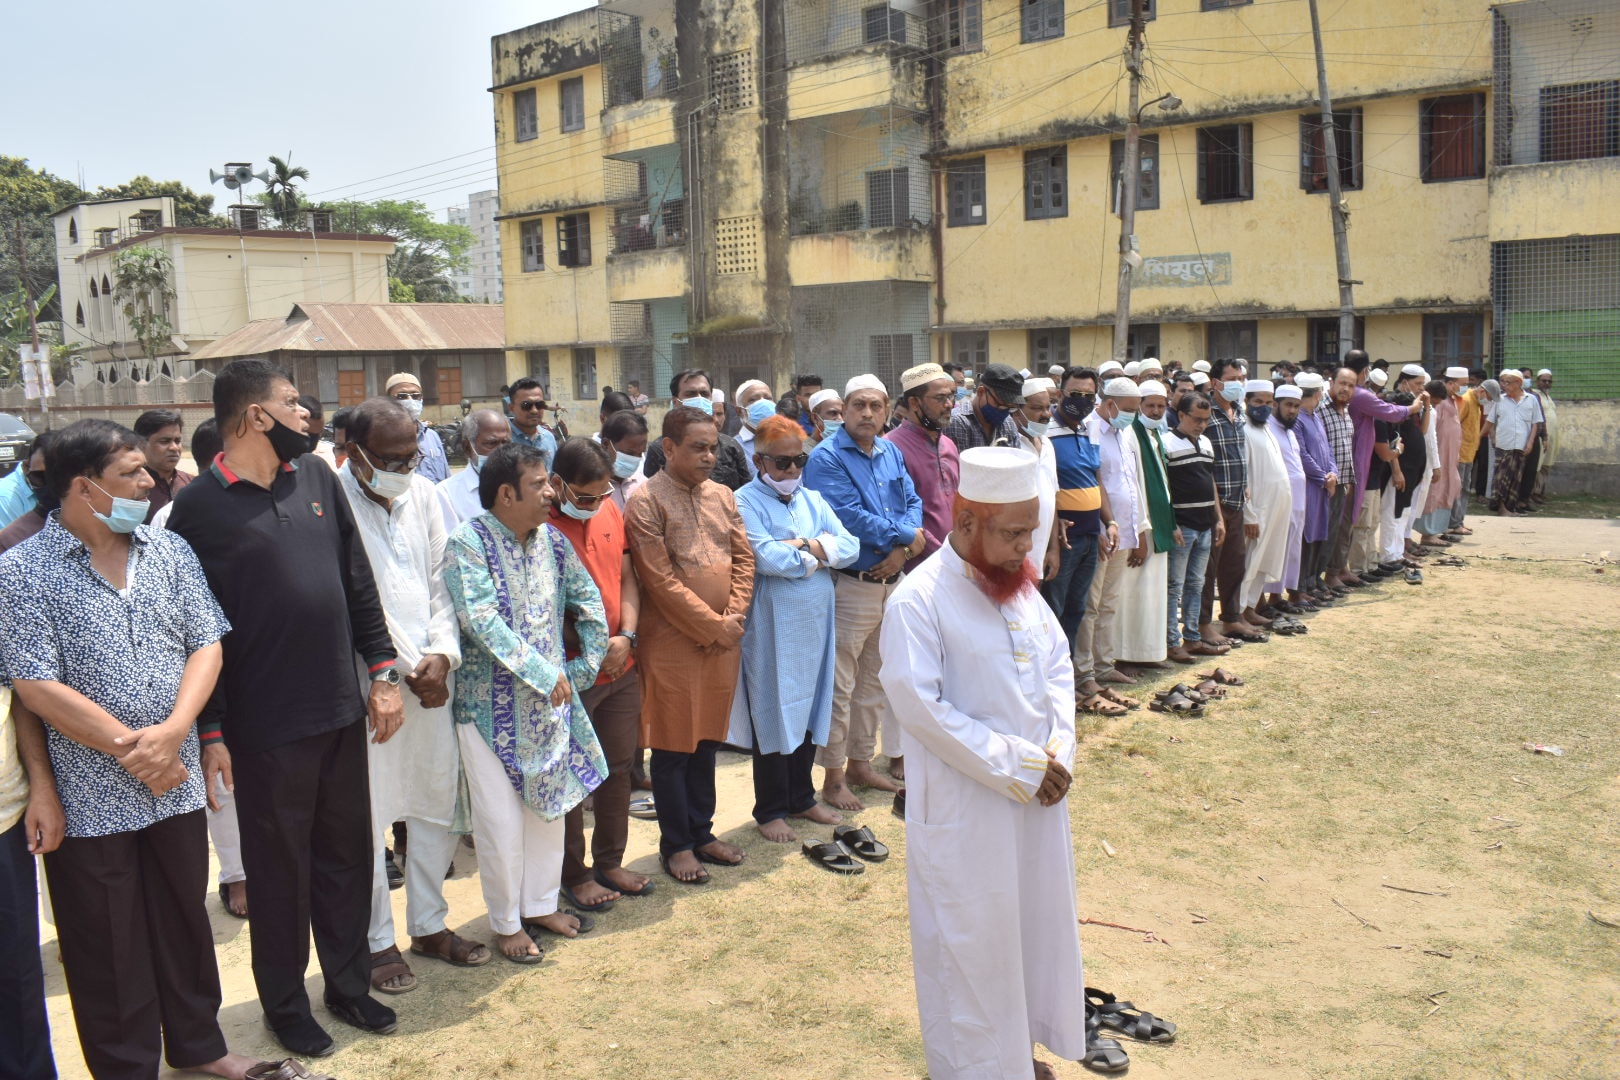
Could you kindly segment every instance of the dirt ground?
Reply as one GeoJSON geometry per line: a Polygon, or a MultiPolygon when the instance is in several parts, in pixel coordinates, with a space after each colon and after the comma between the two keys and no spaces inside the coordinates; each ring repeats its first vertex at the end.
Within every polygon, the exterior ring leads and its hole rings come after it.
{"type": "MultiPolygon", "coordinates": [[[[1135,1078],[1620,1077],[1620,934],[1587,914],[1620,911],[1620,567],[1602,556],[1620,550],[1620,522],[1486,518],[1461,551],[1466,567],[1429,569],[1421,589],[1393,583],[1312,617],[1309,635],[1244,648],[1225,664],[1249,681],[1196,720],[1143,712],[1084,728],[1070,800],[1081,916],[1148,932],[1081,926],[1088,980],[1181,1025],[1174,1045],[1128,1045],[1135,1078]],[[1562,758],[1527,753],[1524,742],[1560,744],[1562,758]]],[[[522,969],[500,959],[470,972],[422,961],[419,990],[397,998],[399,1033],[378,1039],[330,1022],[340,1050],[318,1067],[345,1079],[378,1077],[917,1078],[924,1074],[909,961],[902,827],[880,798],[860,818],[894,849],[894,858],[853,879],[831,876],[754,833],[747,760],[722,754],[719,831],[748,849],[748,862],[695,889],[661,877],[654,896],[621,902],[589,936],[552,947],[543,966],[522,969]]],[[[252,993],[247,930],[210,899],[226,996],[222,1019],[233,1048],[276,1057],[252,993]]],[[[51,1020],[63,1077],[84,1076],[55,949],[46,944],[51,1020]]],[[[453,924],[462,934],[488,940],[472,855],[463,849],[448,889],[453,924]]],[[[632,822],[631,865],[656,875],[654,823],[632,822]]],[[[1090,1075],[1073,1063],[1057,1063],[1062,1078],[1090,1075]]]]}

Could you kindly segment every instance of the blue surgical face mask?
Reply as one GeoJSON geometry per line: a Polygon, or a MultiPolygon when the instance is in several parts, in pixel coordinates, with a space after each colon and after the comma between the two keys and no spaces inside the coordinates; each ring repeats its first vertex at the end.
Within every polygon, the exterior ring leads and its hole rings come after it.
{"type": "Polygon", "coordinates": [[[696,409],[708,415],[713,416],[713,402],[708,398],[700,395],[680,400],[679,405],[696,409]]]}
{"type": "Polygon", "coordinates": [[[143,524],[150,508],[147,500],[133,500],[113,496],[93,481],[87,481],[99,491],[108,496],[112,503],[110,513],[104,514],[93,511],[94,516],[109,528],[112,532],[126,534],[134,532],[139,525],[143,524]]]}
{"type": "Polygon", "coordinates": [[[484,459],[474,451],[469,450],[466,455],[469,468],[476,474],[480,472],[482,463],[484,459]]]}
{"type": "Polygon", "coordinates": [[[958,401],[966,400],[970,395],[969,389],[965,386],[958,386],[955,392],[955,399],[958,401]]]}
{"type": "Polygon", "coordinates": [[[583,510],[576,506],[570,501],[561,502],[559,509],[568,517],[582,521],[588,521],[596,516],[600,509],[600,504],[589,510],[583,510]]]}
{"type": "Polygon", "coordinates": [[[829,439],[844,428],[845,421],[841,419],[833,420],[822,420],[823,429],[825,433],[824,438],[829,439]]]}
{"type": "Polygon", "coordinates": [[[612,470],[614,477],[623,480],[633,476],[641,466],[643,458],[616,451],[614,464],[612,470]]]}
{"type": "Polygon", "coordinates": [[[1244,388],[1241,383],[1234,381],[1229,381],[1222,384],[1221,395],[1224,400],[1230,403],[1237,403],[1243,399],[1244,388]]]}
{"type": "Polygon", "coordinates": [[[1148,417],[1144,412],[1140,417],[1144,426],[1152,430],[1163,431],[1167,430],[1168,425],[1166,416],[1162,415],[1156,419],[1148,417]]]}
{"type": "Polygon", "coordinates": [[[1047,434],[1050,427],[1050,422],[1027,422],[1024,426],[1024,433],[1031,438],[1039,438],[1043,437],[1047,434]]]}
{"type": "Polygon", "coordinates": [[[1133,412],[1127,412],[1122,410],[1108,420],[1110,424],[1116,431],[1123,431],[1129,429],[1137,414],[1133,412]]]}
{"type": "Polygon", "coordinates": [[[777,411],[774,401],[767,398],[762,398],[752,403],[748,406],[746,415],[751,426],[755,427],[771,416],[776,415],[777,411]]]}

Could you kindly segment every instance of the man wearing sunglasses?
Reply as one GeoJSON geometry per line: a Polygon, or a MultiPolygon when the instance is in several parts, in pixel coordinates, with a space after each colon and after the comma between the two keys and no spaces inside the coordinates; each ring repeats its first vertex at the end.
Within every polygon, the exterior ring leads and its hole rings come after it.
{"type": "Polygon", "coordinates": [[[1019,434],[1011,415],[1013,409],[1023,404],[1022,388],[1023,378],[1018,372],[1003,364],[990,364],[979,379],[972,398],[952,417],[944,432],[956,445],[959,451],[979,446],[1019,446],[1019,434]]]}
{"type": "Polygon", "coordinates": [[[422,458],[417,473],[434,484],[448,478],[450,474],[448,460],[441,438],[433,428],[421,421],[424,399],[422,388],[417,377],[408,373],[396,373],[388,379],[385,385],[385,396],[395,400],[407,413],[415,424],[417,446],[422,458]]]}
{"type": "Polygon", "coordinates": [[[541,453],[548,471],[557,450],[557,439],[542,423],[547,406],[544,386],[534,377],[523,377],[512,384],[509,393],[511,404],[511,442],[536,447],[541,453]]]}

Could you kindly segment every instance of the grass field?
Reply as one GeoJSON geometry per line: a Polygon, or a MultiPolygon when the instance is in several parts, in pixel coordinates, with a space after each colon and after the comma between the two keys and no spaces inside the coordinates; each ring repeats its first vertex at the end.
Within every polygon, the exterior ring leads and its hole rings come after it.
{"type": "MultiPolygon", "coordinates": [[[[1210,1078],[1620,1077],[1620,932],[1590,920],[1587,911],[1620,911],[1620,569],[1600,557],[1620,545],[1614,521],[1480,520],[1461,569],[1431,568],[1421,589],[1394,583],[1313,617],[1309,635],[1244,648],[1225,664],[1250,682],[1195,720],[1142,712],[1084,728],[1070,799],[1082,916],[1152,933],[1082,926],[1088,980],[1180,1024],[1172,1046],[1130,1045],[1133,1077],[1210,1078]],[[1527,753],[1524,742],[1560,744],[1562,758],[1527,753]]],[[[910,973],[902,829],[882,800],[861,816],[896,854],[853,880],[827,874],[753,832],[747,761],[722,755],[720,825],[749,851],[748,862],[695,889],[662,878],[655,896],[621,902],[588,937],[555,946],[539,969],[496,961],[472,972],[419,963],[420,990],[396,999],[401,1030],[383,1039],[332,1025],[341,1050],[319,1066],[339,1077],[919,1078],[924,1074],[910,973]]],[[[225,1026],[235,1048],[270,1055],[247,969],[247,930],[211,901],[226,991],[225,1026]]],[[[489,938],[469,854],[450,885],[452,921],[464,935],[489,938]]],[[[83,1076],[59,969],[50,965],[52,1019],[63,1076],[83,1076]]],[[[655,873],[653,824],[632,822],[633,864],[655,873]]],[[[1091,1075],[1072,1063],[1058,1063],[1063,1078],[1091,1075]]]]}

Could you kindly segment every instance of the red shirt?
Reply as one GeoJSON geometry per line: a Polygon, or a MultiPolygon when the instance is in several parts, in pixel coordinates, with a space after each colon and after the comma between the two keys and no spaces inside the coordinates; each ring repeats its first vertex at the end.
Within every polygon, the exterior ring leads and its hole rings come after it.
{"type": "MultiPolygon", "coordinates": [[[[630,549],[621,513],[610,497],[602,501],[600,511],[586,522],[565,515],[553,504],[549,514],[549,522],[566,536],[601,593],[610,637],[619,634],[623,559],[630,549]]],[[[596,686],[611,681],[599,675],[596,686]]],[[[633,657],[626,667],[627,672],[634,666],[633,657]]],[[[570,657],[576,654],[574,650],[569,650],[570,657]]]]}

